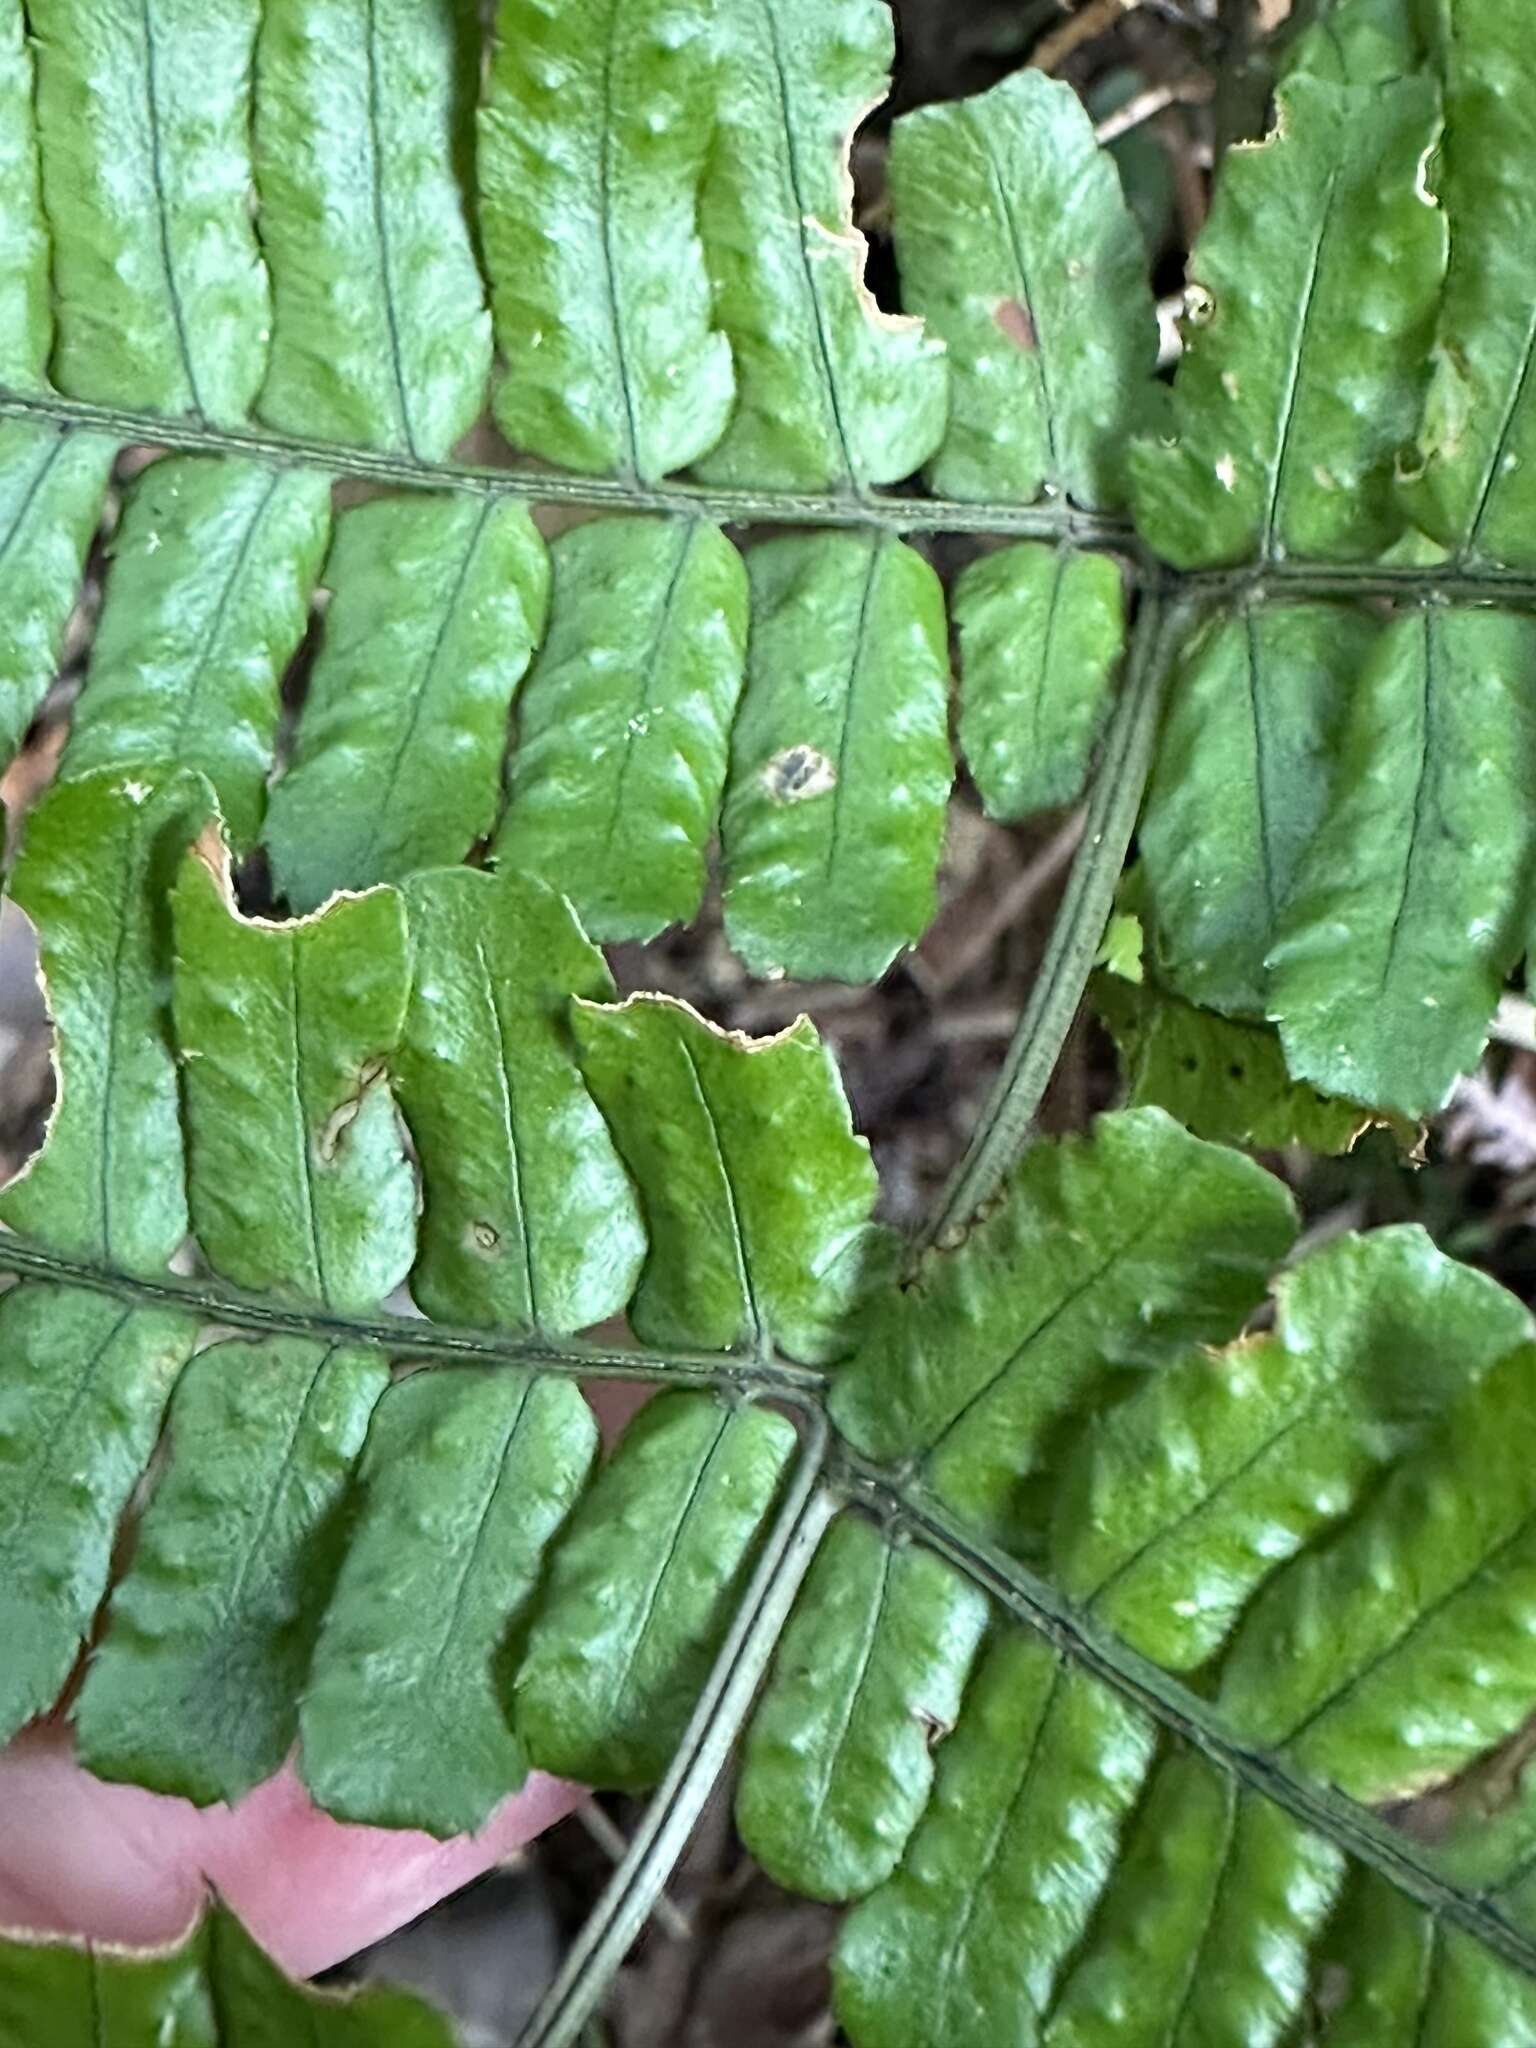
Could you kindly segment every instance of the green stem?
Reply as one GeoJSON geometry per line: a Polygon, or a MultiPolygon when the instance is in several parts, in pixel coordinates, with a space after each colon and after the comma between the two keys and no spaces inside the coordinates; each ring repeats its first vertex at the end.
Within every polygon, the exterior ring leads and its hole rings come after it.
{"type": "Polygon", "coordinates": [[[518,2041],[517,2048],[568,2048],[578,2040],[671,1874],[735,1742],[809,1564],[839,1502],[822,1482],[828,1447],[828,1428],[819,1410],[805,1410],[806,1434],[791,1484],[741,1604],[664,1779],[648,1805],[640,1827],[549,1990],[518,2041]]]}
{"type": "Polygon", "coordinates": [[[1187,601],[1164,613],[1159,593],[1149,589],[1143,596],[1133,638],[1127,677],[1107,730],[1088,805],[1083,840],[1040,966],[997,1080],[963,1157],[913,1248],[913,1261],[930,1246],[949,1247],[958,1241],[1026,1145],[1042,1098],[1077,1012],[1102,938],[1149,773],[1171,649],[1189,614],[1187,601]]]}
{"type": "Polygon", "coordinates": [[[662,1352],[555,1341],[543,1336],[519,1338],[399,1316],[364,1318],[247,1295],[221,1284],[126,1275],[52,1253],[10,1233],[0,1231],[0,1270],[89,1290],[148,1307],[176,1309],[210,1322],[270,1335],[296,1335],[383,1350],[393,1359],[433,1360],[541,1370],[581,1378],[654,1381],[736,1390],[793,1400],[816,1396],[826,1384],[823,1373],[772,1357],[679,1349],[662,1352]]]}
{"type": "Polygon", "coordinates": [[[258,426],[227,430],[196,421],[89,404],[53,394],[23,394],[0,390],[0,415],[40,419],[126,441],[182,451],[243,456],[323,470],[335,476],[409,489],[448,489],[519,501],[701,516],[723,523],[786,523],[909,531],[994,533],[1134,551],[1136,544],[1129,522],[1078,511],[1064,502],[1031,506],[897,495],[853,494],[838,495],[722,489],[677,480],[652,484],[537,469],[527,464],[499,467],[427,462],[412,456],[283,435],[258,426]]]}

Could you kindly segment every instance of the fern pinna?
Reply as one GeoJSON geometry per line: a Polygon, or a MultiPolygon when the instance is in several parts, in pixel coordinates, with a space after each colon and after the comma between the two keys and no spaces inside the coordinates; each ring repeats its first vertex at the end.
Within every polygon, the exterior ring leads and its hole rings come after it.
{"type": "MultiPolygon", "coordinates": [[[[492,38],[445,0],[3,0],[0,50],[0,741],[13,756],[49,688],[104,501],[120,502],[103,607],[54,784],[20,821],[8,892],[38,929],[59,1086],[44,1148],[5,1193],[0,1359],[0,1733],[68,1700],[79,1756],[93,1772],[206,1802],[239,1799],[289,1755],[329,1812],[444,1835],[476,1827],[531,1766],[654,1796],[627,1857],[525,2039],[576,2041],[740,1733],[742,1835],[785,1884],[851,1906],[835,1960],[837,2013],[858,2048],[1185,2048],[1218,2043],[1503,2048],[1536,2040],[1536,1798],[1427,1843],[1392,1810],[1494,1757],[1536,1708],[1536,1333],[1522,1303],[1404,1227],[1300,1251],[1284,1186],[1235,1146],[1345,1145],[1372,1120],[1410,1132],[1472,1063],[1530,936],[1536,761],[1532,457],[1536,132],[1529,30],[1506,0],[1338,0],[1282,46],[1272,133],[1229,150],[1192,264],[1181,366],[1163,387],[1142,237],[1075,93],[1037,71],[895,122],[888,175],[903,314],[870,298],[845,166],[849,129],[887,84],[893,25],[881,0],[501,0],[492,38]],[[756,976],[876,978],[931,920],[947,793],[950,624],[966,764],[996,817],[1087,799],[1086,841],[993,1102],[919,1245],[894,1242],[834,1067],[810,1023],[752,1042],[654,994],[619,1000],[597,942],[645,939],[698,912],[717,833],[727,939],[756,976]],[[1026,1143],[1120,890],[1097,997],[1125,1050],[1128,1104],[1079,1137],[1026,1143]],[[604,1463],[580,1382],[606,1375],[662,1383],[604,1463]],[[518,458],[481,468],[458,453],[487,408],[518,458]],[[927,532],[963,537],[947,592],[923,551],[927,532]]],[[[0,1966],[4,2039],[231,2042],[258,2024],[342,2040],[447,2041],[446,2022],[389,1993],[341,2004],[288,1985],[223,1911],[149,1959],[17,1937],[0,1966]]]]}

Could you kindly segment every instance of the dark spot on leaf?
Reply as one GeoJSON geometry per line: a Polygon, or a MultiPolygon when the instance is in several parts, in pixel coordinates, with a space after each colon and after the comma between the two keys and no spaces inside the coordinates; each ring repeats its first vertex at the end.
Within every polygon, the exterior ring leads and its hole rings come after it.
{"type": "Polygon", "coordinates": [[[1229,1063],[1228,1072],[1230,1078],[1235,1082],[1241,1082],[1245,1077],[1245,1067],[1236,1061],[1229,1063]]]}
{"type": "Polygon", "coordinates": [[[1037,348],[1037,331],[1029,308],[1017,299],[1007,298],[999,301],[994,313],[996,324],[1007,338],[1023,351],[1032,352],[1037,348]]]}
{"type": "Polygon", "coordinates": [[[781,803],[799,802],[827,792],[836,785],[836,770],[826,755],[807,745],[797,745],[783,749],[768,762],[762,773],[763,782],[772,800],[781,803]]]}
{"type": "Polygon", "coordinates": [[[1192,1074],[1197,1072],[1199,1063],[1196,1057],[1191,1054],[1186,1054],[1183,1058],[1181,1063],[1184,1071],[1192,1074]]]}

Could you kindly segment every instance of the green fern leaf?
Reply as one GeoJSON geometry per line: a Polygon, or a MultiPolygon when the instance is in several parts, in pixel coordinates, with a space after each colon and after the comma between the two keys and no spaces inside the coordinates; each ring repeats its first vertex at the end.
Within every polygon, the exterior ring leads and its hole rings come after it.
{"type": "Polygon", "coordinates": [[[27,819],[24,849],[12,876],[10,894],[40,933],[41,971],[54,1031],[59,1094],[43,1150],[0,1197],[0,1214],[10,1226],[39,1237],[59,1251],[133,1274],[161,1271],[187,1233],[187,1212],[176,1070],[164,1020],[168,967],[166,898],[184,848],[211,813],[212,795],[200,775],[176,773],[157,787],[107,772],[53,790],[27,819]]]}
{"type": "Polygon", "coordinates": [[[237,1800],[280,1767],[298,1734],[297,1703],[346,1540],[345,1491],[389,1372],[381,1359],[365,1351],[295,1337],[260,1343],[227,1341],[200,1353],[177,1382],[169,1420],[171,1460],[139,1526],[131,1565],[112,1596],[106,1640],[93,1658],[75,1715],[78,1753],[92,1771],[206,1803],[237,1800]]]}
{"type": "Polygon", "coordinates": [[[761,1408],[731,1408],[707,1395],[674,1391],[645,1407],[579,1508],[568,1537],[556,1550],[516,1683],[516,1724],[534,1762],[546,1770],[591,1784],[643,1790],[661,1777],[721,1637],[795,1440],[788,1420],[761,1408]]]}
{"type": "Polygon", "coordinates": [[[863,283],[864,245],[851,226],[847,153],[852,129],[886,91],[894,37],[890,13],[878,0],[722,0],[711,25],[719,53],[713,142],[701,199],[701,232],[715,295],[715,319],[732,343],[738,402],[718,446],[695,465],[697,475],[716,485],[814,492],[855,490],[907,476],[932,455],[943,434],[949,382],[940,349],[916,321],[882,315],[863,283]]]}
{"type": "Polygon", "coordinates": [[[308,912],[335,891],[401,879],[415,870],[461,859],[493,826],[498,811],[509,706],[544,627],[549,581],[547,554],[525,507],[488,498],[420,496],[388,498],[342,514],[325,575],[333,597],[288,770],[273,792],[264,836],[278,887],[295,909],[308,912]]]}
{"type": "Polygon", "coordinates": [[[0,1586],[6,1656],[0,1670],[0,1741],[52,1704],[69,1674],[107,1585],[118,1522],[150,1456],[173,1385],[197,1338],[196,1321],[174,1313],[132,1308],[105,1296],[65,1287],[22,1284],[0,1299],[0,1586]]]}
{"type": "Polygon", "coordinates": [[[371,1309],[407,1276],[415,1249],[415,1186],[399,1135],[382,1061],[399,1041],[410,987],[404,904],[393,890],[339,900],[314,920],[285,928],[247,921],[234,911],[218,848],[209,859],[200,850],[187,854],[174,893],[176,964],[174,1004],[189,1132],[188,1187],[193,1228],[212,1268],[230,1281],[342,1310],[371,1309]]]}
{"type": "Polygon", "coordinates": [[[1382,553],[1396,538],[1402,523],[1392,493],[1392,461],[1417,427],[1424,364],[1446,259],[1446,223],[1418,174],[1439,130],[1438,93],[1427,77],[1356,89],[1301,75],[1280,89],[1278,127],[1261,146],[1238,145],[1226,159],[1210,221],[1193,251],[1186,349],[1175,386],[1175,444],[1138,443],[1130,458],[1137,523],[1152,547],[1181,569],[1217,565],[1270,554],[1350,559],[1382,553]]]}
{"type": "Polygon", "coordinates": [[[1124,502],[1123,461],[1127,434],[1143,424],[1157,339],[1141,230],[1126,204],[1113,160],[1096,146],[1090,116],[1070,86],[1027,68],[973,99],[920,109],[894,123],[890,167],[893,219],[906,300],[948,347],[952,387],[949,425],[929,472],[935,489],[953,498],[1033,501],[1046,489],[1086,506],[1113,510],[1124,502]]]}
{"type": "Polygon", "coordinates": [[[1292,1751],[1302,1768],[1370,1804],[1408,1796],[1444,1780],[1520,1726],[1527,1716],[1536,1671],[1529,1649],[1535,1543],[1528,1433],[1536,1349],[1527,1344],[1481,1375],[1456,1404],[1435,1438],[1393,1472],[1359,1518],[1331,1542],[1281,1573],[1250,1610],[1223,1667],[1219,1704],[1239,1730],[1259,1745],[1292,1751]]]}
{"type": "Polygon", "coordinates": [[[635,1330],[646,1342],[764,1350],[772,1344],[792,1357],[818,1362],[847,1347],[846,1323],[879,1253],[868,1223],[877,1188],[866,1142],[852,1134],[848,1107],[830,1057],[805,1018],[773,1040],[753,1041],[714,1028],[680,1002],[642,995],[613,1008],[577,1001],[572,1018],[583,1071],[639,1191],[651,1248],[630,1313],[635,1330]]]}
{"type": "Polygon", "coordinates": [[[598,1440],[595,1420],[574,1383],[519,1374],[441,1370],[413,1376],[384,1395],[369,1432],[357,1523],[319,1639],[301,1713],[303,1777],[325,1808],[351,1821],[422,1828],[442,1836],[473,1830],[526,1774],[524,1749],[511,1725],[500,1681],[507,1639],[525,1625],[547,1544],[557,1535],[586,1483],[598,1440]]]}
{"type": "Polygon", "coordinates": [[[110,1946],[29,1940],[7,1946],[0,1970],[0,2029],[8,2040],[171,2042],[178,2048],[237,2048],[237,2044],[302,2039],[316,2048],[456,2048],[449,2022],[410,1994],[384,1987],[355,1992],[313,1991],[290,1983],[224,1909],[214,1908],[181,1944],[164,1951],[129,1951],[110,1946]]]}
{"type": "Polygon", "coordinates": [[[1327,813],[1335,777],[1340,727],[1377,634],[1367,616],[1340,606],[1255,604],[1214,618],[1191,645],[1175,678],[1139,838],[1160,976],[1190,1001],[1229,1014],[1263,1016],[1268,989],[1267,959],[1304,858],[1327,813]]]}
{"type": "Polygon", "coordinates": [[[1435,172],[1452,228],[1450,269],[1440,310],[1419,452],[1420,475],[1406,483],[1400,497],[1413,518],[1438,540],[1475,556],[1529,566],[1536,558],[1530,536],[1531,495],[1525,478],[1536,451],[1529,380],[1536,329],[1536,298],[1528,284],[1533,229],[1525,193],[1527,171],[1536,158],[1536,128],[1528,92],[1529,62],[1517,15],[1494,2],[1459,0],[1452,34],[1448,3],[1438,32],[1446,81],[1446,125],[1435,172]]]}
{"type": "Polygon", "coordinates": [[[1401,616],[1380,634],[1352,692],[1329,805],[1300,862],[1269,958],[1268,1013],[1278,1020],[1290,1072],[1328,1091],[1416,1116],[1440,1105],[1457,1074],[1476,1065],[1505,976],[1525,950],[1528,876],[1536,821],[1536,642],[1530,620],[1503,612],[1424,609],[1401,616]]]}
{"type": "Polygon", "coordinates": [[[152,773],[168,760],[196,768],[210,780],[236,845],[249,846],[259,830],[279,725],[279,683],[303,636],[330,526],[330,480],[313,472],[272,470],[236,460],[173,458],[153,465],[134,486],[115,545],[110,591],[93,643],[87,689],[73,715],[61,776],[69,780],[110,766],[152,773]]]}
{"type": "Polygon", "coordinates": [[[1152,1723],[1094,1680],[1063,1668],[1045,1644],[1022,1633],[1007,1633],[994,1641],[971,1684],[959,1724],[943,1750],[932,1802],[896,1875],[853,1910],[845,1924],[835,1959],[836,2008],[859,2048],[907,2048],[916,2012],[930,2036],[960,2048],[994,2048],[999,2040],[1038,2038],[1031,2023],[1055,1974],[1081,1938],[1097,1890],[1112,1866],[1119,1828],[1137,1796],[1154,1751],[1152,1723]]]}
{"type": "Polygon", "coordinates": [[[932,1751],[952,1727],[989,1610],[977,1588],[926,1549],[893,1544],[888,1533],[865,1520],[844,1516],[825,1537],[777,1653],[773,1679],[754,1715],[735,1808],[744,1842],[772,1878],[800,1892],[836,1901],[859,1897],[891,1874],[927,1802],[933,1775],[932,1751]]]}
{"type": "Polygon", "coordinates": [[[1099,1120],[1092,1136],[1032,1153],[1003,1203],[954,1254],[930,1256],[915,1285],[877,1298],[865,1320],[859,1352],[838,1377],[829,1406],[836,1424],[863,1454],[882,1463],[914,1459],[927,1484],[990,1537],[1025,1551],[1039,1538],[1037,1491],[1064,1419],[1195,1341],[1218,1341],[1235,1333],[1262,1290],[1264,1273],[1287,1249],[1294,1229],[1290,1203],[1281,1185],[1242,1157],[1193,1140],[1159,1112],[1145,1109],[1099,1120]]]}
{"type": "Polygon", "coordinates": [[[1327,1096],[1289,1078],[1278,1034],[1271,1025],[1227,1018],[1189,1004],[1148,982],[1138,987],[1119,973],[1100,973],[1089,986],[1093,1006],[1113,1038],[1121,1060],[1125,1108],[1162,1108],[1199,1138],[1253,1150],[1279,1150],[1296,1143],[1323,1154],[1346,1154],[1379,1116],[1369,1109],[1327,1096]]]}
{"type": "Polygon", "coordinates": [[[1024,543],[981,558],[961,572],[954,586],[950,613],[960,646],[961,692],[959,735],[966,762],[989,816],[1014,822],[1041,810],[1074,802],[1081,795],[1109,701],[1126,634],[1121,566],[1105,556],[1058,551],[1036,543],[1024,543]]]}
{"type": "Polygon", "coordinates": [[[518,730],[506,810],[494,846],[496,862],[544,876],[568,896],[587,930],[599,941],[651,938],[672,922],[692,919],[705,891],[707,845],[714,828],[727,769],[729,735],[742,683],[747,627],[747,578],[739,555],[715,526],[700,520],[598,520],[562,535],[550,549],[554,591],[548,632],[518,702],[518,730]]]}
{"type": "Polygon", "coordinates": [[[722,824],[726,936],[757,976],[873,980],[927,928],[936,907],[935,882],[952,771],[947,735],[948,678],[941,589],[931,568],[905,543],[870,535],[782,537],[755,548],[749,560],[753,618],[746,691],[735,723],[722,824]]]}
{"type": "Polygon", "coordinates": [[[261,0],[254,143],[265,252],[272,276],[271,358],[258,403],[262,418],[287,432],[401,451],[428,461],[443,458],[480,412],[490,370],[491,334],[457,169],[458,143],[472,108],[478,58],[468,9],[431,0],[261,0]]]}
{"type": "Polygon", "coordinates": [[[77,397],[234,424],[245,419],[266,364],[269,290],[250,211],[251,53],[262,8],[253,0],[27,0],[35,45],[43,194],[53,235],[52,271],[57,327],[53,372],[59,387],[77,397]]]}
{"type": "Polygon", "coordinates": [[[0,21],[0,385],[19,390],[45,389],[53,333],[48,236],[43,211],[33,117],[35,79],[21,6],[12,6],[0,21]]]}
{"type": "Polygon", "coordinates": [[[84,556],[98,522],[115,451],[114,444],[95,435],[20,421],[0,421],[0,760],[9,765],[43,700],[54,674],[77,593],[84,556]]]}
{"type": "Polygon", "coordinates": [[[426,1314],[476,1325],[560,1333],[590,1327],[623,1310],[634,1289],[646,1241],[627,1174],[581,1076],[568,1019],[572,996],[603,1003],[614,994],[608,971],[561,899],[535,881],[457,869],[418,874],[404,888],[415,952],[412,993],[394,1069],[399,1102],[414,1137],[425,1192],[412,1294],[426,1314]]]}
{"type": "Polygon", "coordinates": [[[713,122],[714,63],[708,45],[709,11],[695,0],[646,0],[627,6],[501,0],[490,80],[481,110],[477,164],[482,224],[497,333],[508,369],[495,394],[497,419],[513,444],[571,468],[656,480],[706,454],[724,433],[736,393],[731,348],[716,326],[696,215],[713,122]]]}
{"type": "Polygon", "coordinates": [[[1064,1465],[1053,1506],[1052,1570],[1062,1589],[1137,1649],[1171,1670],[1196,1669],[1216,1651],[1249,1597],[1281,1563],[1360,1499],[1383,1465],[1412,1449],[1466,1385],[1529,1335],[1529,1314],[1495,1282],[1440,1255],[1418,1229],[1402,1227],[1342,1241],[1305,1261],[1279,1283],[1277,1328],[1217,1352],[1191,1351],[1087,1426],[1064,1465]]]}

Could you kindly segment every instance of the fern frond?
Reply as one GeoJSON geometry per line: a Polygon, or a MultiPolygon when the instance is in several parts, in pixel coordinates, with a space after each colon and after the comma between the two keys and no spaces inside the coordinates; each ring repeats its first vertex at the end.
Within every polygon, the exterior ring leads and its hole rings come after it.
{"type": "Polygon", "coordinates": [[[955,580],[950,611],[960,647],[959,743],[989,816],[1012,822],[1077,800],[1084,790],[1125,641],[1125,601],[1121,566],[1106,556],[1053,550],[1036,543],[1021,543],[972,562],[955,580]]]}
{"type": "Polygon", "coordinates": [[[949,427],[928,472],[936,490],[958,499],[995,498],[1032,502],[1044,491],[1064,494],[1080,505],[1113,510],[1125,502],[1124,459],[1127,435],[1147,422],[1156,336],[1142,233],[1124,198],[1113,159],[1096,145],[1089,116],[1071,87],[1026,68],[981,96],[904,115],[893,126],[890,173],[894,233],[906,300],[947,346],[952,388],[949,427]]]}
{"type": "Polygon", "coordinates": [[[0,1980],[0,2026],[10,2040],[74,2042],[115,2035],[124,2040],[186,2040],[226,2048],[264,2033],[275,2039],[302,2038],[320,2048],[458,2048],[451,2024],[416,1997],[387,1987],[370,1987],[360,1992],[312,1991],[293,1984],[274,1966],[228,1912],[217,1907],[180,1944],[162,1951],[130,1951],[102,1944],[31,1941],[9,1946],[0,1980]]]}
{"type": "Polygon", "coordinates": [[[60,777],[69,780],[111,767],[154,775],[169,761],[197,769],[210,780],[236,846],[249,847],[260,829],[279,728],[281,680],[303,637],[330,530],[330,479],[307,470],[279,471],[241,460],[173,458],[151,465],[128,493],[106,598],[92,646],[86,689],[73,715],[60,777]]]}
{"type": "Polygon", "coordinates": [[[764,978],[876,980],[900,950],[917,942],[936,910],[936,877],[952,769],[947,734],[948,673],[941,588],[931,567],[905,543],[885,536],[781,537],[755,547],[748,560],[753,619],[746,687],[733,731],[731,764],[721,823],[726,935],[749,969],[764,978]]]}
{"type": "Polygon", "coordinates": [[[707,849],[726,781],[729,735],[743,681],[748,612],[747,579],[740,555],[707,520],[596,520],[560,536],[550,548],[553,588],[549,629],[518,703],[518,740],[510,766],[507,802],[492,854],[497,864],[544,876],[570,898],[587,930],[598,940],[645,939],[696,914],[705,890],[707,849]]]}
{"type": "Polygon", "coordinates": [[[1423,374],[1447,252],[1445,218],[1420,182],[1420,170],[1439,133],[1439,96],[1434,80],[1419,76],[1352,88],[1297,74],[1277,94],[1277,127],[1264,142],[1229,151],[1208,224],[1191,254],[1186,346],[1174,387],[1175,444],[1139,443],[1129,456],[1137,524],[1156,552],[1180,568],[1211,567],[1275,554],[1347,561],[1385,553],[1404,525],[1392,490],[1392,461],[1417,428],[1423,374]]]}
{"type": "Polygon", "coordinates": [[[499,810],[509,708],[545,626],[550,572],[544,545],[525,506],[440,497],[396,497],[343,512],[325,572],[333,596],[286,771],[272,793],[264,836],[277,886],[295,910],[311,911],[337,890],[399,880],[414,871],[461,859],[491,830],[499,810]]]}

